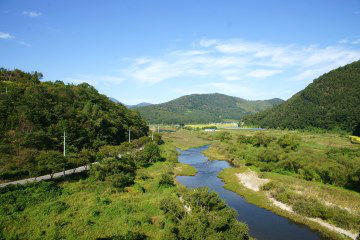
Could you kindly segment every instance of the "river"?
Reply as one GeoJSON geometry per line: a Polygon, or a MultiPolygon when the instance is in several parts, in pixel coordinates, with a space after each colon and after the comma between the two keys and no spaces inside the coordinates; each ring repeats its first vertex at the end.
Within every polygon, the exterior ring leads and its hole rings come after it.
{"type": "Polygon", "coordinates": [[[229,206],[235,209],[238,213],[238,220],[248,224],[250,235],[260,240],[315,240],[322,239],[319,233],[310,229],[304,225],[295,223],[288,219],[277,215],[274,213],[265,209],[261,208],[247,202],[240,196],[235,193],[224,188],[224,183],[217,176],[222,169],[231,167],[227,161],[208,161],[207,157],[201,153],[209,147],[204,145],[203,147],[193,148],[181,152],[178,158],[180,163],[188,164],[196,168],[199,172],[194,176],[178,176],[177,180],[188,188],[207,187],[216,192],[227,202],[229,206]]]}

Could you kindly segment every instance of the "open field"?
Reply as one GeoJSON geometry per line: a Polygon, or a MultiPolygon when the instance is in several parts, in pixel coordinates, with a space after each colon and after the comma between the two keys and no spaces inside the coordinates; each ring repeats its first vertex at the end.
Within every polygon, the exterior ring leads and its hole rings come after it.
{"type": "Polygon", "coordinates": [[[229,122],[225,123],[218,123],[200,124],[188,124],[184,126],[187,127],[195,129],[200,129],[212,127],[217,127],[215,128],[222,129],[227,128],[236,127],[238,126],[237,122],[229,122]]]}
{"type": "Polygon", "coordinates": [[[197,147],[205,145],[211,143],[210,139],[204,138],[196,132],[194,131],[184,130],[180,130],[172,133],[163,133],[162,138],[168,143],[182,150],[185,150],[189,148],[197,147]]]}

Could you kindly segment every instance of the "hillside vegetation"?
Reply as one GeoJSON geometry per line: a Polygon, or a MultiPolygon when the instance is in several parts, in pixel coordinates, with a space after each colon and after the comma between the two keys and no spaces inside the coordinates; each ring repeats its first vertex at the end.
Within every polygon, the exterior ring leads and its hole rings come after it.
{"type": "Polygon", "coordinates": [[[290,129],[321,128],[329,130],[334,129],[340,129],[360,135],[360,60],[331,71],[314,80],[311,84],[280,105],[256,114],[244,117],[246,123],[268,128],[286,128],[290,129]]]}
{"type": "Polygon", "coordinates": [[[213,94],[195,94],[183,96],[168,102],[149,106],[136,108],[140,113],[142,117],[151,123],[175,124],[198,123],[221,122],[225,119],[239,119],[242,117],[251,113],[256,113],[276,105],[282,102],[282,100],[277,98],[268,100],[249,101],[247,100],[222,94],[215,93],[213,94]]]}
{"type": "Polygon", "coordinates": [[[60,163],[65,161],[62,156],[63,140],[64,131],[66,131],[67,155],[75,157],[71,160],[73,165],[83,164],[83,162],[90,161],[95,151],[104,145],[116,145],[128,139],[127,131],[130,126],[133,138],[138,138],[147,134],[148,128],[137,112],[128,109],[122,105],[114,103],[105,96],[98,93],[95,88],[85,83],[77,85],[65,85],[62,81],[50,82],[41,82],[42,74],[36,72],[32,73],[26,73],[19,70],[10,71],[5,69],[0,69],[0,179],[4,180],[24,177],[34,174],[39,171],[43,173],[63,167],[60,163]],[[40,164],[44,169],[34,171],[40,164]]]}

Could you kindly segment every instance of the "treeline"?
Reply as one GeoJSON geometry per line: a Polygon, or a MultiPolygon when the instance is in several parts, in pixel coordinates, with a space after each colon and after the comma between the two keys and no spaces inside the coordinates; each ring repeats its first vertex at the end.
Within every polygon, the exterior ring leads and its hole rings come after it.
{"type": "MultiPolygon", "coordinates": [[[[148,127],[137,112],[128,109],[122,105],[114,103],[104,95],[99,94],[95,88],[85,83],[77,85],[65,84],[61,81],[49,82],[41,82],[42,74],[37,72],[29,73],[18,70],[8,70],[1,68],[0,73],[0,179],[13,179],[25,177],[35,173],[31,173],[29,166],[58,164],[64,160],[62,156],[63,140],[63,134],[66,133],[66,155],[79,159],[73,165],[83,164],[84,159],[89,159],[103,145],[117,145],[128,139],[128,129],[131,129],[132,138],[138,138],[148,134],[148,127]],[[53,163],[45,163],[48,159],[53,159],[53,163]]],[[[45,168],[40,172],[47,172],[45,168]]]]}
{"type": "Polygon", "coordinates": [[[221,132],[211,136],[223,142],[225,150],[234,165],[239,166],[244,164],[248,166],[257,166],[261,171],[270,172],[277,172],[283,174],[290,174],[309,181],[316,181],[358,191],[360,191],[360,149],[356,148],[329,148],[322,152],[318,151],[314,151],[300,147],[302,142],[300,136],[296,134],[285,134],[281,136],[274,136],[263,133],[258,133],[252,136],[239,135],[235,137],[227,132],[221,132]]]}
{"type": "Polygon", "coordinates": [[[195,94],[183,96],[181,97],[165,103],[136,108],[140,113],[142,117],[151,123],[170,124],[204,123],[215,122],[221,122],[225,119],[239,119],[247,114],[254,113],[270,108],[284,101],[280,99],[275,99],[254,101],[250,101],[243,99],[222,94],[215,93],[213,94],[195,94]]]}
{"type": "Polygon", "coordinates": [[[303,90],[299,92],[285,102],[271,109],[266,110],[262,112],[244,117],[243,121],[248,124],[255,125],[267,128],[296,129],[305,129],[318,128],[330,130],[343,130],[360,136],[360,60],[342,67],[331,71],[321,76],[303,90]]]}

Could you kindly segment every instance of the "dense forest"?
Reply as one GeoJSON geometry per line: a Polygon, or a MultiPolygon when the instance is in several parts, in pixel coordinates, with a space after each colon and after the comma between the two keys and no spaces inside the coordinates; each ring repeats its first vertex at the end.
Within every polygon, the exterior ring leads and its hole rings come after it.
{"type": "Polygon", "coordinates": [[[19,178],[31,175],[29,165],[37,165],[49,159],[54,162],[62,161],[63,135],[65,130],[67,146],[67,155],[77,156],[79,161],[76,165],[81,164],[81,155],[86,159],[90,159],[90,155],[100,147],[104,145],[116,145],[128,139],[128,129],[131,128],[132,138],[138,138],[147,134],[149,128],[137,112],[128,109],[123,105],[114,103],[104,95],[99,94],[95,88],[85,83],[77,85],[65,84],[61,81],[49,82],[41,82],[42,74],[37,72],[29,73],[18,70],[12,70],[0,69],[0,179],[6,179],[19,178]]]}
{"type": "Polygon", "coordinates": [[[151,123],[179,124],[194,123],[198,123],[221,122],[225,119],[239,119],[242,117],[251,113],[256,113],[279,104],[284,100],[275,98],[275,99],[266,100],[250,101],[235,97],[229,96],[222,94],[215,93],[213,94],[195,94],[183,96],[181,97],[165,103],[136,108],[140,113],[142,117],[151,123]]]}
{"type": "Polygon", "coordinates": [[[285,128],[292,129],[317,128],[321,128],[329,130],[335,129],[339,129],[354,133],[356,135],[360,135],[360,60],[331,71],[323,75],[316,79],[308,86],[283,103],[275,107],[253,115],[245,116],[244,120],[247,124],[251,124],[269,128],[285,128]]]}

